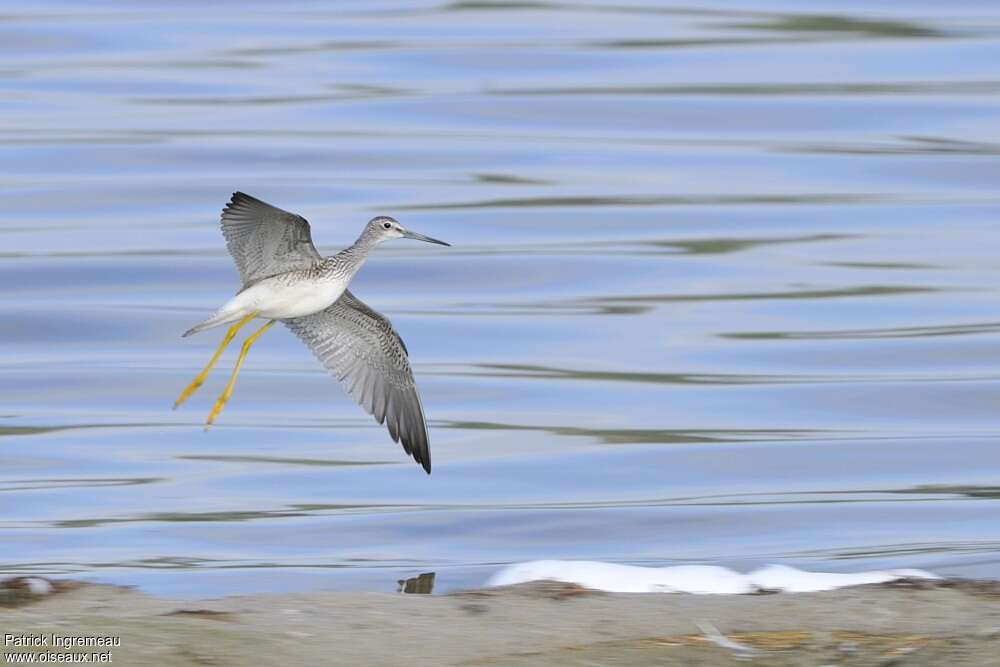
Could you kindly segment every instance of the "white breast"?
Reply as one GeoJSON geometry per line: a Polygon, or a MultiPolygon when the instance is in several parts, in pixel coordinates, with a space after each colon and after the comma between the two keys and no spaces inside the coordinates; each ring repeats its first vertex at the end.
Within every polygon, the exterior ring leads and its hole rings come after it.
{"type": "Polygon", "coordinates": [[[290,281],[272,278],[260,282],[237,295],[234,299],[232,305],[257,312],[259,317],[270,319],[288,319],[312,314],[325,309],[337,300],[346,288],[348,281],[332,279],[290,281]]]}

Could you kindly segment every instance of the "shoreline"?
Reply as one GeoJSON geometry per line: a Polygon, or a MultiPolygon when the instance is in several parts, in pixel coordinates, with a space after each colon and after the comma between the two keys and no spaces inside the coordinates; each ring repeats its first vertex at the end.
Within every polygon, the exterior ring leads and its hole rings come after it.
{"type": "MultiPolygon", "coordinates": [[[[678,664],[707,666],[755,663],[775,665],[984,665],[1000,656],[1000,582],[960,580],[906,580],[813,593],[738,595],[695,595],[679,593],[604,593],[565,584],[543,582],[438,595],[334,592],[242,595],[206,600],[159,599],[129,588],[55,581],[47,593],[32,592],[22,577],[19,592],[0,607],[0,625],[5,636],[105,637],[105,645],[76,646],[58,650],[106,652],[115,665],[281,665],[288,664],[536,666],[606,664],[643,666],[678,664]]],[[[53,651],[52,646],[8,647],[4,651],[53,651]]]]}

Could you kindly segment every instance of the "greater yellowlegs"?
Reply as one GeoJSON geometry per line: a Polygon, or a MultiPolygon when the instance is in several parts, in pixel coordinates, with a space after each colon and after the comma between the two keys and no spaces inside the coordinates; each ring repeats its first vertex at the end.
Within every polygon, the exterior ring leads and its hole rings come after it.
{"type": "Polygon", "coordinates": [[[203,371],[190,383],[174,404],[176,409],[200,387],[223,352],[241,328],[256,317],[269,320],[245,340],[230,379],[208,417],[207,426],[212,424],[230,397],[238,375],[252,344],[279,319],[297,335],[357,402],[380,423],[385,423],[393,440],[398,442],[430,474],[431,466],[426,420],[409,363],[407,348],[386,317],[370,308],[346,289],[375,246],[390,239],[409,238],[447,246],[445,242],[407,230],[392,217],[380,216],[370,220],[354,244],[331,257],[323,258],[312,243],[308,220],[240,192],[235,193],[221,214],[222,233],[242,279],[243,288],[208,319],[183,333],[185,337],[211,328],[233,323],[203,371]]]}

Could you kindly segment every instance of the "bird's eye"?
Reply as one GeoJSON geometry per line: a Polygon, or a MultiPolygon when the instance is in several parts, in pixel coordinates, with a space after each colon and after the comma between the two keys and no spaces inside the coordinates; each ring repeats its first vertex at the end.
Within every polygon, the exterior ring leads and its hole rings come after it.
{"type": "Polygon", "coordinates": [[[391,224],[390,222],[386,222],[382,224],[385,229],[390,229],[392,225],[391,224]]]}

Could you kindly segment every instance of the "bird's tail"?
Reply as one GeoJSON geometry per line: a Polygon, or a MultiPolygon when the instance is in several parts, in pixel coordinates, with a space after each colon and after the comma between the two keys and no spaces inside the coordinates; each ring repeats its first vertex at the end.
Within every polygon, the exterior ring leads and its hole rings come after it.
{"type": "Polygon", "coordinates": [[[243,317],[243,313],[234,313],[230,311],[221,310],[211,317],[189,329],[181,335],[187,337],[209,329],[236,321],[243,317]]]}

